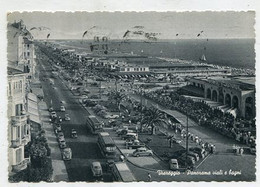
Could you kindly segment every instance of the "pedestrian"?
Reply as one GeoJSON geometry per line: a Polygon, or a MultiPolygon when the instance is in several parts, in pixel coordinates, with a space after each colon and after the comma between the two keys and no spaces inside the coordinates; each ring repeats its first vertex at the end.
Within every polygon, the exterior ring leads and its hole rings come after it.
{"type": "Polygon", "coordinates": [[[148,173],[148,182],[151,182],[151,175],[152,174],[148,173]]]}
{"type": "Polygon", "coordinates": [[[214,149],[213,151],[214,148],[212,144],[210,147],[210,153],[212,153],[213,155],[214,149]]]}
{"type": "Polygon", "coordinates": [[[240,148],[240,154],[242,157],[244,150],[243,148],[240,148]]]}

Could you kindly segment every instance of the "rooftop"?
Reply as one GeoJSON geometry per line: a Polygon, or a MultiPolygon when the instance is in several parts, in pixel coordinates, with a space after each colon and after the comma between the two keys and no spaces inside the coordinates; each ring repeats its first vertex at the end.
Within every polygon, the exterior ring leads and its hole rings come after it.
{"type": "Polygon", "coordinates": [[[207,77],[196,78],[203,80],[207,82],[213,81],[217,83],[224,84],[227,86],[233,87],[237,87],[242,90],[246,91],[247,90],[254,90],[255,88],[255,77],[238,76],[236,77],[213,77],[205,78],[207,77]]]}

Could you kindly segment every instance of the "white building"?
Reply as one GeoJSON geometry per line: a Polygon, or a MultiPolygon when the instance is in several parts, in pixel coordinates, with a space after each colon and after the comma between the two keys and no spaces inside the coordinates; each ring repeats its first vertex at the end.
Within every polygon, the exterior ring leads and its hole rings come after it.
{"type": "Polygon", "coordinates": [[[26,115],[25,104],[26,99],[25,96],[25,86],[26,78],[27,74],[21,71],[12,68],[8,68],[8,113],[7,111],[9,121],[8,124],[8,144],[9,142],[8,148],[9,168],[9,172],[16,172],[25,169],[30,159],[28,157],[26,158],[24,151],[24,146],[31,140],[30,133],[30,126],[27,113],[26,115]]]}
{"type": "Polygon", "coordinates": [[[8,46],[7,50],[8,66],[8,83],[7,87],[8,105],[8,109],[7,113],[8,117],[8,151],[9,165],[8,170],[10,174],[20,171],[26,168],[28,163],[30,160],[29,155],[25,155],[25,146],[31,141],[30,124],[29,116],[27,112],[28,103],[26,97],[27,93],[26,93],[29,83],[29,79],[34,78],[35,74],[35,58],[34,49],[33,38],[29,31],[26,28],[22,21],[11,24],[8,24],[7,29],[8,46]]]}
{"type": "Polygon", "coordinates": [[[119,71],[120,73],[124,72],[125,73],[140,72],[150,72],[149,67],[139,66],[121,66],[119,71]]]}

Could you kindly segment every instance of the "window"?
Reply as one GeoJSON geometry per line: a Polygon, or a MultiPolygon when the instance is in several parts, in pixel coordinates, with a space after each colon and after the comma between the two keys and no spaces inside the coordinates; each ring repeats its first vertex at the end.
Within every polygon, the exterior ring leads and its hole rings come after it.
{"type": "Polygon", "coordinates": [[[23,139],[24,135],[24,129],[25,125],[22,125],[21,128],[21,136],[23,139]]]}
{"type": "Polygon", "coordinates": [[[22,115],[21,114],[23,109],[23,105],[21,104],[17,104],[15,107],[15,112],[16,116],[22,115]]]}
{"type": "Polygon", "coordinates": [[[16,152],[16,162],[17,164],[21,162],[22,160],[22,149],[20,148],[21,149],[17,149],[16,152]]]}
{"type": "Polygon", "coordinates": [[[127,71],[130,71],[130,68],[127,68],[127,71]]]}
{"type": "Polygon", "coordinates": [[[20,137],[20,126],[18,126],[17,129],[17,139],[21,138],[20,137]]]}
{"type": "Polygon", "coordinates": [[[30,52],[27,52],[27,56],[29,57],[30,56],[30,52]]]}
{"type": "Polygon", "coordinates": [[[9,81],[9,95],[11,95],[11,83],[9,81]]]}
{"type": "Polygon", "coordinates": [[[26,52],[24,52],[24,57],[26,57],[26,52]]]}

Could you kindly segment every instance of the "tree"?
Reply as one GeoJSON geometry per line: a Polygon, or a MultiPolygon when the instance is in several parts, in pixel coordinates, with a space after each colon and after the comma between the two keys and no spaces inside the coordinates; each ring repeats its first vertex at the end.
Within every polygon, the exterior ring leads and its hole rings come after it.
{"type": "Polygon", "coordinates": [[[47,150],[44,144],[40,143],[33,143],[31,146],[30,150],[31,160],[32,166],[36,168],[40,168],[43,167],[47,158],[47,150]]]}
{"type": "Polygon", "coordinates": [[[115,101],[119,111],[120,111],[120,105],[121,103],[125,98],[126,97],[125,94],[122,93],[118,91],[114,91],[112,92],[111,92],[109,97],[110,97],[111,100],[115,101]]]}
{"type": "Polygon", "coordinates": [[[155,127],[159,127],[161,124],[162,123],[166,123],[165,120],[165,116],[162,112],[155,108],[151,108],[149,109],[144,111],[144,116],[142,122],[143,126],[146,127],[151,127],[152,131],[151,129],[151,134],[154,135],[155,133],[155,127]]]}

